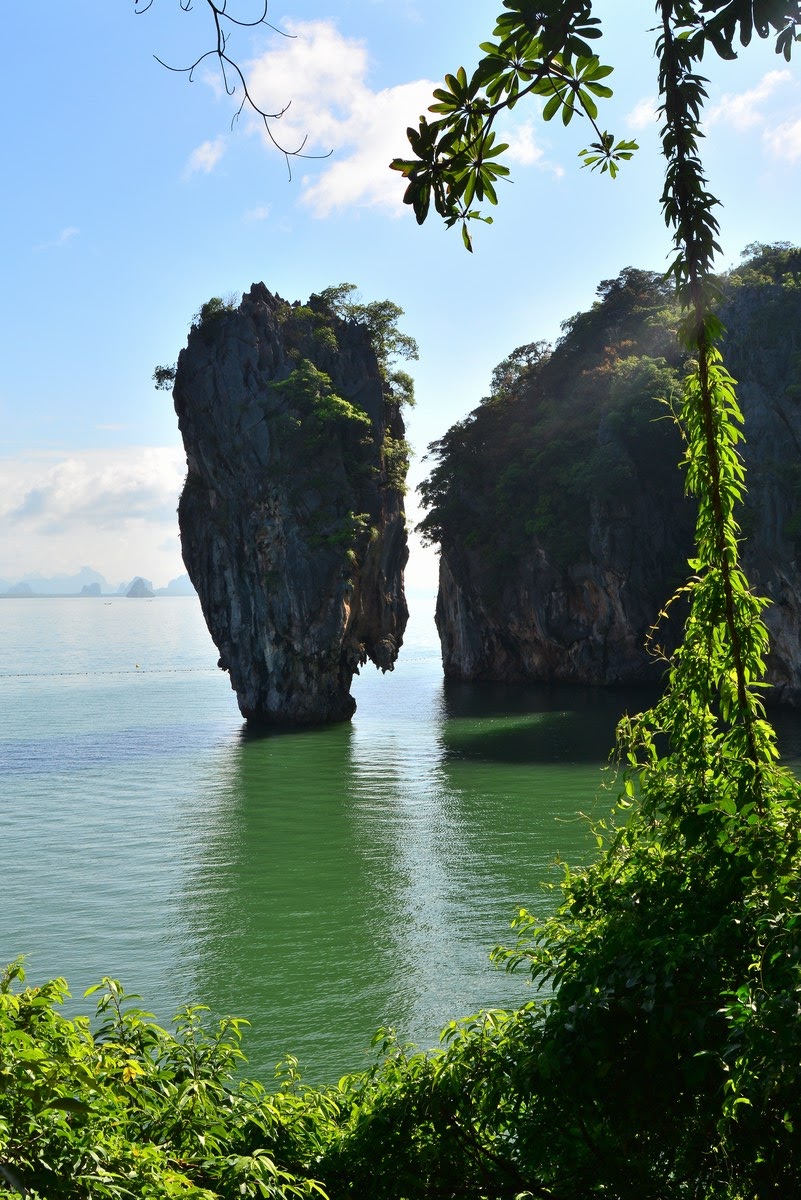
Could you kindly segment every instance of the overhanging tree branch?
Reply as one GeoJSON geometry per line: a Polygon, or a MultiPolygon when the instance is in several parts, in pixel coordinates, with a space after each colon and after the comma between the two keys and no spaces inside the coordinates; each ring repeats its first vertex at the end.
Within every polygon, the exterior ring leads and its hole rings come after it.
{"type": "MultiPolygon", "coordinates": [[[[272,126],[283,117],[290,107],[291,100],[278,110],[271,112],[262,107],[254,97],[242,67],[228,52],[229,31],[225,23],[233,27],[250,28],[265,26],[286,39],[293,37],[267,20],[269,0],[263,0],[261,16],[247,21],[228,12],[228,0],[203,0],[209,11],[214,32],[214,46],[202,53],[189,66],[177,67],[167,63],[157,55],[153,55],[162,67],[174,73],[186,74],[191,82],[198,67],[208,60],[217,60],[226,94],[232,96],[241,90],[241,100],[232,118],[232,128],[246,107],[261,120],[270,142],[284,156],[291,179],[291,158],[322,159],[329,157],[332,151],[321,154],[304,153],[308,137],[304,135],[299,145],[291,149],[280,143],[272,126]]],[[[134,0],[135,12],[141,16],[152,7],[156,0],[134,0]]],[[[192,0],[177,0],[184,13],[193,9],[192,0]]]]}

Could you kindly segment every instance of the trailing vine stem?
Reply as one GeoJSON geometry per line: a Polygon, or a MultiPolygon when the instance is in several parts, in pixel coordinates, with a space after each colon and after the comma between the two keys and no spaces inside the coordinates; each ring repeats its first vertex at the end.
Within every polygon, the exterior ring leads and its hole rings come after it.
{"type": "Polygon", "coordinates": [[[695,373],[687,383],[680,419],[687,442],[688,487],[698,498],[696,576],[686,588],[692,602],[683,644],[673,661],[669,686],[675,702],[686,688],[696,702],[661,704],[634,727],[649,746],[648,724],[665,721],[675,746],[696,746],[694,762],[699,778],[709,773],[710,752],[748,761],[757,807],[761,806],[761,769],[775,759],[775,742],[754,688],[760,685],[768,636],[760,615],[765,603],[751,594],[740,564],[735,508],[744,493],[744,473],[737,447],[742,419],[734,394],[734,382],[722,366],[717,345],[724,329],[713,311],[718,292],[712,270],[719,226],[714,212],[720,202],[708,192],[699,152],[699,116],[706,93],[703,78],[696,73],[699,43],[688,36],[699,23],[689,0],[659,0],[660,29],[657,43],[662,124],[661,137],[666,166],[662,208],[666,223],[674,230],[675,257],[669,269],[686,314],[680,333],[697,360],[695,373]],[[678,724],[694,717],[703,735],[693,744],[678,724]],[[701,654],[708,668],[700,674],[691,663],[693,654],[701,654]],[[725,731],[718,740],[712,731],[722,720],[725,731]]]}

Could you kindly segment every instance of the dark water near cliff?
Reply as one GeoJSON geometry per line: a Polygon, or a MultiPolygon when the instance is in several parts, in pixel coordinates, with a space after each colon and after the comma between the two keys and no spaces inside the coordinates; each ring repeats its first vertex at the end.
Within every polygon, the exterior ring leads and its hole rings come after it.
{"type": "MultiPolygon", "coordinates": [[[[371,668],[354,684],[359,708],[351,726],[258,738],[247,735],[194,599],[113,599],[0,600],[0,832],[4,865],[0,960],[26,953],[31,981],[65,974],[76,998],[104,973],[121,978],[163,1021],[190,1000],[253,1020],[246,1044],[251,1073],[266,1079],[285,1050],[297,1054],[313,1080],[330,1079],[365,1064],[371,1035],[380,1024],[393,1024],[403,1037],[430,1046],[444,1022],[484,1006],[513,1004],[529,997],[524,979],[492,969],[487,952],[508,937],[508,923],[520,903],[544,912],[552,902],[542,883],[558,879],[555,859],[587,859],[593,842],[577,812],[608,809],[600,772],[624,698],[635,708],[643,698],[569,689],[448,687],[443,683],[428,597],[418,609],[396,672],[383,677],[371,668]]],[[[789,756],[801,757],[798,720],[781,723],[789,756]]]]}

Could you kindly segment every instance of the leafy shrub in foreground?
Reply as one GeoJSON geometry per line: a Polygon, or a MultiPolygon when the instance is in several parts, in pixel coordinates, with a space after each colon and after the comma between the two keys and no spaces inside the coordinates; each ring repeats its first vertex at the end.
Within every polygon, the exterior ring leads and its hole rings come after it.
{"type": "Polygon", "coordinates": [[[65,980],[57,979],[37,988],[19,988],[25,976],[19,961],[7,969],[0,985],[0,1174],[10,1193],[57,1200],[134,1197],[151,1200],[179,1197],[189,1200],[243,1197],[296,1198],[322,1194],[319,1185],[276,1164],[274,1149],[292,1138],[300,1106],[291,1091],[268,1096],[257,1083],[231,1084],[233,1073],[241,1061],[241,1021],[229,1017],[207,1030],[202,1006],[183,1009],[171,1034],[156,1024],[113,979],[104,979],[97,988],[99,1028],[93,1033],[86,1018],[68,1020],[55,1010],[67,995],[65,980]]]}

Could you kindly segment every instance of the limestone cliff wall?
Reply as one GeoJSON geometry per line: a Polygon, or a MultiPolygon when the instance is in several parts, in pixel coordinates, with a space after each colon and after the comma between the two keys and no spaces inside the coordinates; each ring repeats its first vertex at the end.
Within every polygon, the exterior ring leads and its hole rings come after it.
{"type": "MultiPolygon", "coordinates": [[[[644,649],[646,636],[677,580],[676,566],[687,559],[692,545],[692,508],[676,491],[664,507],[661,496],[632,488],[623,507],[593,501],[590,506],[589,553],[579,562],[566,566],[555,563],[533,535],[530,552],[499,570],[480,550],[448,545],[442,549],[436,615],[446,676],[466,680],[569,682],[588,684],[642,683],[656,680],[662,669],[644,649]]],[[[676,620],[662,630],[662,641],[670,648],[675,641],[676,620]]]]}
{"type": "MultiPolygon", "coordinates": [[[[693,546],[694,502],[685,499],[678,463],[682,448],[675,430],[657,435],[641,424],[636,406],[619,410],[627,419],[610,419],[616,396],[608,380],[633,377],[616,348],[621,300],[609,317],[610,300],[573,320],[578,331],[592,319],[602,335],[600,351],[571,332],[549,362],[514,395],[487,403],[438,445],[442,463],[433,493],[437,508],[430,523],[440,544],[440,582],[436,616],[446,676],[459,679],[617,684],[658,681],[666,666],[645,650],[646,637],[667,599],[686,578],[693,546]],[[559,551],[553,496],[581,476],[582,459],[607,464],[616,477],[610,482],[596,469],[584,503],[572,499],[570,539],[562,529],[559,551]],[[597,388],[608,389],[589,418],[576,417],[576,454],[571,458],[569,437],[563,433],[559,469],[550,471],[547,496],[540,483],[557,424],[577,394],[576,411],[589,411],[597,388]],[[467,483],[473,453],[484,465],[467,483]]],[[[748,495],[742,518],[745,568],[756,591],[771,601],[765,615],[773,643],[768,662],[771,702],[801,705],[801,310],[799,289],[762,284],[732,289],[721,314],[728,330],[724,356],[736,380],[745,418],[748,495]]],[[[624,353],[640,352],[659,320],[655,304],[645,331],[626,315],[624,353]]],[[[670,651],[680,636],[683,613],[677,604],[660,627],[658,641],[670,651]]],[[[649,421],[665,413],[655,402],[649,421]]]]}
{"type": "Polygon", "coordinates": [[[382,379],[366,328],[313,308],[290,305],[256,283],[236,310],[215,312],[194,328],[179,358],[173,395],[187,457],[187,477],[178,508],[183,558],[244,717],[263,724],[300,725],[348,719],[356,707],[349,690],[354,675],[369,658],[382,670],[393,669],[408,618],[402,580],[407,554],[404,509],[396,462],[391,470],[388,448],[403,443],[403,421],[382,379]]]}

